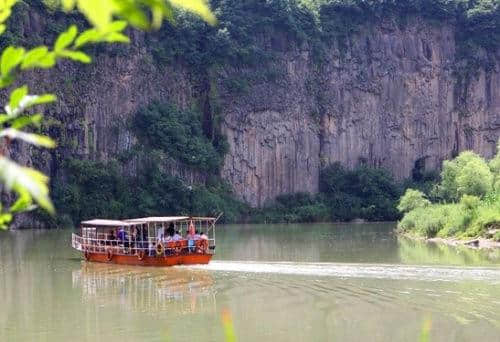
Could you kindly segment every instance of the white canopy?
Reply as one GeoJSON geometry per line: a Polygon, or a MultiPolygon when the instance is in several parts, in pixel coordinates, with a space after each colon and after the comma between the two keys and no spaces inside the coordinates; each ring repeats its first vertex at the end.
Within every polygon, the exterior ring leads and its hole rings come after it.
{"type": "Polygon", "coordinates": [[[159,222],[163,223],[168,222],[174,222],[188,220],[192,219],[193,220],[198,220],[208,221],[213,220],[216,218],[206,217],[199,217],[179,216],[168,216],[164,217],[149,217],[132,219],[124,220],[127,222],[137,223],[139,222],[144,223],[159,222]]]}
{"type": "Polygon", "coordinates": [[[128,226],[132,226],[137,224],[144,223],[143,221],[137,220],[133,222],[129,222],[117,220],[99,219],[91,219],[93,220],[83,221],[80,223],[84,226],[101,227],[115,227],[128,226]]]}
{"type": "Polygon", "coordinates": [[[190,218],[191,217],[185,216],[168,216],[166,217],[147,217],[143,218],[129,219],[125,221],[128,222],[135,223],[140,222],[144,223],[159,222],[172,222],[186,220],[190,218]]]}

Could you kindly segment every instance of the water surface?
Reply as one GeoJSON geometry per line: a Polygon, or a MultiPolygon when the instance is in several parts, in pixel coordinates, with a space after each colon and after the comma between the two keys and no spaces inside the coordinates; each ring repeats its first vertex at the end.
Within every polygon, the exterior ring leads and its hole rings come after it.
{"type": "Polygon", "coordinates": [[[431,323],[431,341],[500,341],[500,251],[476,251],[401,239],[392,233],[393,224],[313,224],[307,225],[231,225],[218,227],[217,233],[217,254],[211,264],[190,267],[150,268],[110,265],[84,262],[70,247],[70,231],[13,231],[0,233],[0,341],[203,341],[224,341],[223,314],[230,317],[239,341],[417,341],[426,321],[431,323]]]}

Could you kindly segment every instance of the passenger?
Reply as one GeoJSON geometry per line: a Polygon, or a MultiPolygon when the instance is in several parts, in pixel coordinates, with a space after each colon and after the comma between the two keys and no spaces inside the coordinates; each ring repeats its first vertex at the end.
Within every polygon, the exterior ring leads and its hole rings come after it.
{"type": "Polygon", "coordinates": [[[171,237],[173,237],[175,233],[175,229],[174,224],[172,221],[169,225],[169,227],[167,229],[167,235],[171,237]]]}
{"type": "Polygon", "coordinates": [[[176,231],[172,239],[174,241],[178,241],[182,239],[182,237],[179,232],[180,231],[176,231]]]}
{"type": "Polygon", "coordinates": [[[116,245],[116,237],[114,231],[115,230],[111,230],[107,238],[108,241],[107,241],[107,245],[116,245]]]}
{"type": "Polygon", "coordinates": [[[117,234],[117,236],[118,240],[122,243],[125,248],[128,248],[129,246],[128,237],[126,232],[124,228],[120,228],[117,234]]]}
{"type": "Polygon", "coordinates": [[[199,231],[197,230],[195,231],[194,240],[199,240],[201,236],[199,231]]]}
{"type": "Polygon", "coordinates": [[[200,239],[204,240],[208,240],[208,237],[203,231],[200,236],[200,239]]]}
{"type": "Polygon", "coordinates": [[[191,234],[190,230],[189,232],[188,230],[186,237],[187,240],[193,240],[195,235],[196,234],[191,234]]]}

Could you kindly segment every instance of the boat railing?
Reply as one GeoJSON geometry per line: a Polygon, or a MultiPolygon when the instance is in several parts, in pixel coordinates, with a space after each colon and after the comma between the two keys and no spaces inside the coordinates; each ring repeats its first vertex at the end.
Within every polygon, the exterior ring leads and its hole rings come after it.
{"type": "MultiPolygon", "coordinates": [[[[138,254],[141,250],[147,255],[154,255],[159,247],[159,244],[155,238],[148,238],[148,240],[124,240],[126,241],[80,236],[73,233],[72,236],[72,247],[79,251],[93,253],[105,253],[110,249],[114,255],[129,255],[138,254]]],[[[182,239],[177,241],[171,241],[161,244],[161,247],[166,254],[177,254],[180,252],[193,252],[202,245],[202,241],[208,241],[208,247],[205,252],[209,254],[215,244],[215,239],[211,239],[205,239],[191,240],[191,241],[195,242],[190,245],[190,240],[182,239]]]]}

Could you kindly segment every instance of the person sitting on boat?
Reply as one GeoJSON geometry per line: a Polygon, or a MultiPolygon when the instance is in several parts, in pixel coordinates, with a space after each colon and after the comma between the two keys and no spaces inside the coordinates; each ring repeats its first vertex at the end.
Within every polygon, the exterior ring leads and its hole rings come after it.
{"type": "Polygon", "coordinates": [[[194,236],[194,240],[199,240],[201,237],[200,232],[197,230],[196,229],[194,236]]]}
{"type": "Polygon", "coordinates": [[[110,240],[108,241],[107,241],[107,245],[116,245],[116,237],[114,231],[115,230],[111,230],[108,236],[107,235],[107,240],[110,240]]]}
{"type": "Polygon", "coordinates": [[[203,231],[200,236],[200,239],[203,240],[208,240],[208,237],[203,231]]]}
{"type": "Polygon", "coordinates": [[[180,235],[179,231],[176,231],[173,237],[172,238],[173,241],[177,241],[182,240],[182,236],[180,235]]]}

